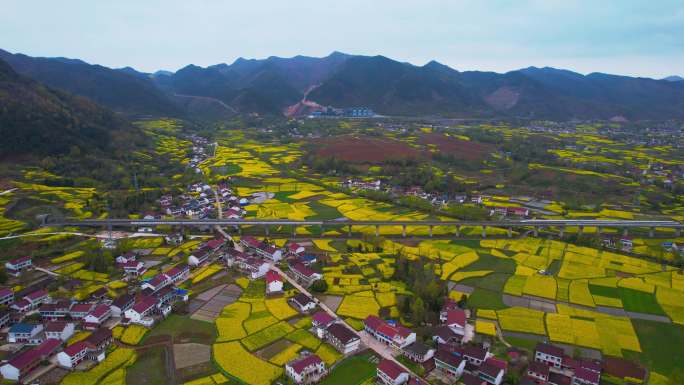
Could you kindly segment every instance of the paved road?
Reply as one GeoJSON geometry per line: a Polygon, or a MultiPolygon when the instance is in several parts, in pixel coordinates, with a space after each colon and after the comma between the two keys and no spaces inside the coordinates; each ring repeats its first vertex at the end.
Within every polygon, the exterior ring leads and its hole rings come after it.
{"type": "MultiPolygon", "coordinates": [[[[392,350],[382,343],[378,341],[365,332],[358,332],[337,315],[336,313],[321,301],[317,301],[320,308],[331,316],[340,321],[346,327],[357,335],[363,344],[373,350],[379,355],[384,358],[392,361],[414,376],[419,378],[421,378],[400,362],[396,360],[392,354],[392,350]]],[[[278,273],[286,279],[291,284],[301,292],[312,298],[315,298],[308,290],[302,286],[293,278],[283,272],[280,268],[273,264],[271,264],[270,268],[278,273]]]]}
{"type": "Polygon", "coordinates": [[[14,188],[0,192],[0,195],[10,194],[11,193],[19,189],[17,188],[14,188]]]}

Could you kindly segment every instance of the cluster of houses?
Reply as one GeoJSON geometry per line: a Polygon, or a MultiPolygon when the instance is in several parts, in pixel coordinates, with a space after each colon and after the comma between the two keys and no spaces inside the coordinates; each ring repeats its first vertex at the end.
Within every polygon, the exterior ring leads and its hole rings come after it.
{"type": "Polygon", "coordinates": [[[135,301],[131,295],[130,304],[124,304],[121,296],[114,301],[106,300],[80,303],[73,301],[52,299],[45,288],[36,289],[18,297],[10,288],[0,288],[0,295],[3,304],[9,309],[0,313],[0,323],[3,328],[9,326],[7,334],[7,342],[14,345],[18,352],[0,366],[0,373],[7,380],[19,380],[36,368],[40,363],[51,359],[64,368],[72,369],[85,360],[90,359],[99,362],[105,358],[105,351],[112,338],[110,318],[115,315],[121,316],[124,307],[131,306],[135,301]],[[65,342],[79,330],[92,331],[87,338],[65,348],[65,342]],[[25,321],[29,315],[39,315],[39,321],[25,321]]]}
{"type": "Polygon", "coordinates": [[[600,361],[587,359],[575,359],[566,355],[562,348],[546,343],[539,343],[536,347],[534,355],[534,361],[529,364],[526,372],[527,382],[539,385],[599,385],[601,380],[602,364],[600,361]]]}
{"type": "Polygon", "coordinates": [[[219,184],[216,191],[209,185],[205,183],[196,183],[189,186],[187,193],[178,196],[174,203],[174,196],[168,195],[162,196],[159,200],[159,204],[162,212],[168,215],[176,217],[186,217],[194,219],[204,219],[214,216],[217,212],[220,203],[222,210],[222,217],[228,219],[238,219],[245,215],[245,211],[241,208],[249,203],[246,198],[240,198],[234,194],[232,190],[224,183],[219,184]]]}
{"type": "MultiPolygon", "coordinates": [[[[7,342],[14,345],[16,353],[0,365],[0,373],[7,380],[21,380],[42,362],[49,361],[60,367],[72,370],[85,361],[99,362],[105,358],[106,350],[112,339],[111,326],[137,324],[150,327],[170,313],[174,302],[188,300],[188,293],[177,286],[190,276],[190,265],[182,263],[139,283],[139,287],[129,286],[128,292],[110,299],[108,290],[103,287],[90,294],[87,300],[64,299],[52,298],[47,290],[54,278],[50,277],[34,283],[26,289],[16,292],[9,288],[0,288],[0,303],[6,310],[0,310],[0,327],[7,328],[7,342]],[[78,331],[87,331],[91,333],[87,338],[65,347],[65,342],[78,331]]],[[[117,257],[116,262],[128,278],[140,278],[146,271],[145,264],[138,260],[136,253],[128,252],[117,257]]],[[[14,275],[19,275],[33,267],[30,256],[9,260],[5,268],[14,275]]],[[[204,242],[194,254],[204,250],[212,252],[219,248],[219,240],[204,242]]],[[[191,255],[190,260],[200,264],[204,261],[193,260],[191,255]]]]}

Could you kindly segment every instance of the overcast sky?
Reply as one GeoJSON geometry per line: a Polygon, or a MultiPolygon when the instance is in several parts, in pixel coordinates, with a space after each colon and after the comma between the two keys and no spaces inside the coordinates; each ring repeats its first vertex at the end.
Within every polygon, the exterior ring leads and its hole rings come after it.
{"type": "Polygon", "coordinates": [[[324,56],[335,50],[353,54],[381,55],[420,66],[433,59],[459,70],[488,70],[503,72],[529,66],[550,66],[574,70],[581,73],[602,72],[658,78],[675,74],[684,76],[684,0],[522,0],[500,1],[472,0],[347,0],[329,1],[141,0],[1,0],[0,5],[0,49],[37,56],[64,56],[112,67],[131,66],[141,71],[176,70],[190,63],[202,66],[232,61],[239,57],[254,58],[297,55],[324,56]]]}

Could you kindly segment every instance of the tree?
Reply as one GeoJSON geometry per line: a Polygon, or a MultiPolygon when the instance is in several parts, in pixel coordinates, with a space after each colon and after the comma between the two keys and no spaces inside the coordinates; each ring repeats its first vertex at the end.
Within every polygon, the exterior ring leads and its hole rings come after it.
{"type": "Polygon", "coordinates": [[[424,320],[425,316],[425,307],[423,299],[419,297],[417,298],[416,298],[411,307],[412,311],[412,318],[414,322],[415,325],[418,325],[424,320]]]}
{"type": "Polygon", "coordinates": [[[323,293],[327,291],[328,287],[328,285],[326,281],[322,279],[316,281],[312,283],[311,287],[310,287],[312,291],[319,293],[323,293]]]}

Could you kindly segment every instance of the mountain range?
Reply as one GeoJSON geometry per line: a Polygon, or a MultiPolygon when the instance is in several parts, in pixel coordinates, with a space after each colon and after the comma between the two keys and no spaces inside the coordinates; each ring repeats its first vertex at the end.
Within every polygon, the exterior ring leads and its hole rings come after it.
{"type": "Polygon", "coordinates": [[[220,64],[204,67],[189,65],[175,72],[163,71],[144,73],[129,67],[113,69],[73,59],[32,57],[0,50],[0,59],[7,61],[15,71],[51,87],[86,97],[118,112],[134,115],[159,115],[211,119],[220,119],[239,113],[284,114],[301,115],[323,106],[342,107],[364,106],[384,115],[476,118],[587,119],[608,119],[618,116],[631,120],[652,119],[659,120],[684,118],[684,81],[674,76],[660,80],[596,73],[585,75],[563,69],[530,67],[505,73],[473,71],[458,71],[435,61],[419,66],[397,61],[381,56],[360,56],[335,52],[323,58],[296,56],[291,58],[269,57],[265,59],[238,59],[231,64],[220,64]]]}
{"type": "Polygon", "coordinates": [[[101,106],[89,99],[49,87],[37,81],[18,74],[5,62],[0,59],[0,138],[0,157],[5,158],[29,154],[37,156],[65,154],[76,147],[81,151],[109,151],[124,143],[130,145],[140,138],[139,132],[136,128],[109,109],[101,106]]]}

